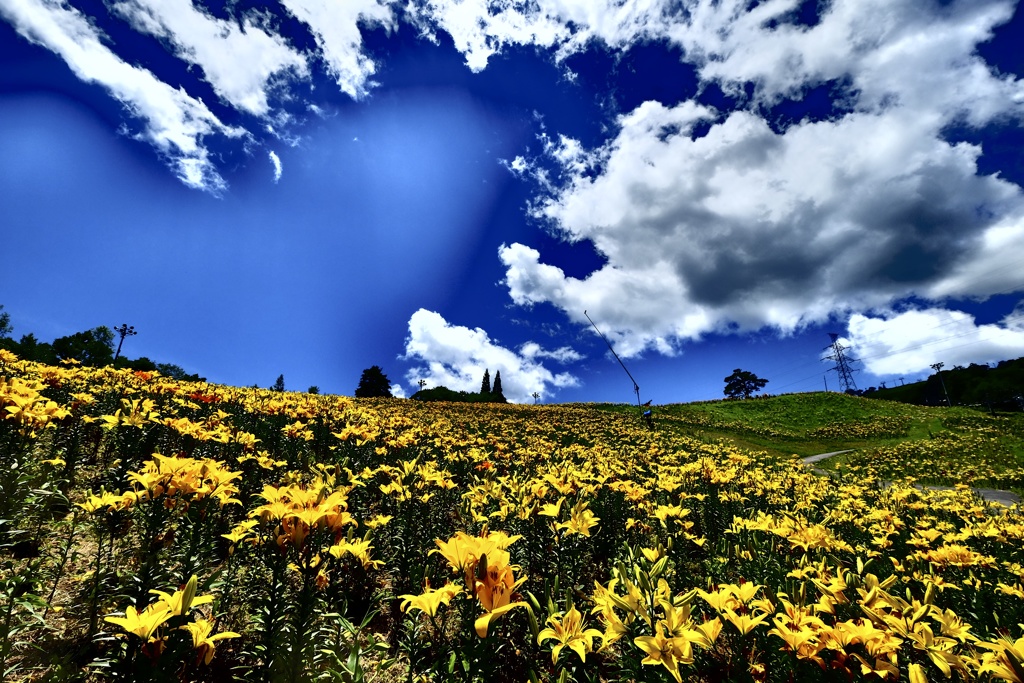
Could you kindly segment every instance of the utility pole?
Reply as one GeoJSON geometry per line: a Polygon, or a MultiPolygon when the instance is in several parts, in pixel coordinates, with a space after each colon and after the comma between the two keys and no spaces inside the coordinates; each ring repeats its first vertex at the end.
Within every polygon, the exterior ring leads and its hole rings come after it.
{"type": "Polygon", "coordinates": [[[844,393],[851,389],[856,390],[857,388],[852,374],[854,370],[850,367],[850,363],[855,362],[857,360],[847,358],[844,352],[848,349],[838,342],[838,334],[833,333],[829,333],[832,343],[823,350],[832,350],[832,354],[827,356],[821,360],[830,360],[835,362],[835,366],[829,369],[836,371],[839,377],[840,391],[844,393]]]}
{"type": "Polygon", "coordinates": [[[827,378],[827,374],[823,376],[825,390],[826,394],[828,391],[827,378]]]}
{"type": "Polygon", "coordinates": [[[944,381],[941,375],[941,370],[944,365],[941,361],[936,363],[929,366],[934,369],[940,380],[940,383],[942,387],[949,407],[953,406],[952,405],[948,393],[944,384],[944,381]]]}
{"type": "Polygon", "coordinates": [[[535,400],[535,403],[536,405],[539,399],[539,393],[535,391],[536,392],[533,392],[532,396],[535,400]]]}
{"type": "Polygon", "coordinates": [[[633,389],[636,394],[638,408],[642,408],[640,400],[640,388],[623,362],[616,353],[610,342],[597,327],[595,323],[590,319],[585,309],[584,314],[590,322],[599,335],[606,343],[610,351],[622,367],[633,383],[633,389]]]}
{"type": "Polygon", "coordinates": [[[117,350],[113,359],[116,361],[120,354],[123,343],[126,336],[133,336],[137,335],[134,326],[130,326],[126,324],[123,324],[119,327],[115,327],[114,331],[118,333],[120,337],[120,339],[117,350]]]}
{"type": "Polygon", "coordinates": [[[899,379],[901,387],[902,386],[904,386],[904,377],[900,377],[899,379]]]}
{"type": "Polygon", "coordinates": [[[419,387],[420,391],[421,389],[422,391],[426,384],[426,380],[422,379],[419,379],[417,383],[419,387]]]}

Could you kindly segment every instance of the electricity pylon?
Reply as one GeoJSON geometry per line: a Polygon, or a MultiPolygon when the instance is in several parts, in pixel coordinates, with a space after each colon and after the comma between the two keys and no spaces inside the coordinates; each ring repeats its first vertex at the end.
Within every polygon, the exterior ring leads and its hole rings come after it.
{"type": "Polygon", "coordinates": [[[854,371],[849,364],[855,362],[855,359],[846,358],[845,352],[848,348],[839,343],[838,338],[838,334],[833,333],[829,333],[832,343],[823,350],[831,350],[831,355],[826,356],[821,360],[830,360],[835,362],[835,366],[829,369],[836,371],[839,377],[840,389],[844,393],[851,389],[856,390],[857,388],[853,376],[854,371]]]}

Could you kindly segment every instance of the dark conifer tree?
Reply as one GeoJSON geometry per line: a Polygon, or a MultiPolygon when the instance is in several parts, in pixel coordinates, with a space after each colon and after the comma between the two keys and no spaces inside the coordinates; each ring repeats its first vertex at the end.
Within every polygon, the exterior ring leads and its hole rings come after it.
{"type": "Polygon", "coordinates": [[[503,396],[501,384],[500,371],[499,369],[496,373],[491,394],[492,393],[498,396],[503,396]]]}
{"type": "Polygon", "coordinates": [[[485,369],[480,392],[482,394],[487,394],[491,393],[491,384],[490,380],[489,369],[485,369]]]}
{"type": "Polygon", "coordinates": [[[390,389],[391,383],[390,381],[379,366],[374,365],[364,370],[362,374],[358,385],[355,391],[355,397],[363,398],[378,397],[394,397],[390,389]]]}

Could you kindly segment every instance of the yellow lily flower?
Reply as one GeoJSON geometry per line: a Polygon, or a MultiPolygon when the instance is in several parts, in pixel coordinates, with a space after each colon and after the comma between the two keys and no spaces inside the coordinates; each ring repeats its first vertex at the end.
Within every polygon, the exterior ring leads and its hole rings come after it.
{"type": "Polygon", "coordinates": [[[507,604],[485,613],[476,619],[474,626],[477,633],[480,638],[486,638],[490,623],[505,613],[517,607],[527,607],[526,601],[518,601],[516,602],[507,604]]]}
{"type": "Polygon", "coordinates": [[[133,605],[126,608],[124,617],[106,617],[105,621],[121,626],[127,632],[135,635],[147,642],[151,641],[156,630],[164,623],[173,616],[173,612],[165,606],[156,607],[156,605],[150,605],[140,614],[133,605]]]}
{"type": "Polygon", "coordinates": [[[435,616],[440,605],[449,605],[454,596],[462,592],[462,587],[449,582],[443,587],[436,589],[431,589],[428,584],[423,593],[419,595],[406,594],[400,596],[403,600],[400,606],[403,612],[407,613],[411,610],[420,610],[432,618],[435,616]]]}
{"type": "Polygon", "coordinates": [[[679,666],[680,662],[677,657],[675,639],[665,637],[663,625],[660,621],[656,626],[655,636],[643,636],[634,638],[634,644],[648,655],[640,663],[646,665],[663,665],[678,683],[682,681],[679,666]]]}
{"type": "Polygon", "coordinates": [[[541,508],[538,513],[539,515],[552,517],[557,519],[560,515],[561,506],[565,500],[564,495],[555,503],[547,503],[541,506],[541,508]]]}
{"type": "Polygon", "coordinates": [[[509,554],[502,550],[495,550],[489,558],[486,554],[481,556],[477,565],[475,585],[475,593],[486,613],[475,621],[475,628],[480,638],[485,638],[491,621],[513,608],[526,605],[524,601],[510,602],[514,590],[525,581],[526,577],[514,580],[513,566],[509,565],[509,554]]]}
{"type": "Polygon", "coordinates": [[[585,654],[593,651],[593,639],[602,637],[601,632],[595,629],[583,629],[583,615],[574,606],[559,619],[556,615],[549,616],[547,620],[548,627],[540,631],[537,638],[538,645],[549,639],[554,639],[559,641],[552,651],[552,663],[555,664],[562,649],[567,646],[579,655],[581,661],[585,662],[585,654]]]}
{"type": "Polygon", "coordinates": [[[159,598],[151,607],[168,609],[171,616],[186,616],[192,607],[213,602],[214,598],[212,595],[200,596],[195,595],[197,588],[197,578],[194,574],[184,588],[171,594],[158,590],[149,590],[159,598]]]}
{"type": "Polygon", "coordinates": [[[740,615],[727,608],[722,614],[725,618],[737,628],[743,636],[748,634],[758,626],[764,623],[768,617],[767,613],[756,616],[745,614],[740,615]]]}
{"type": "Polygon", "coordinates": [[[214,624],[208,620],[200,618],[179,628],[189,631],[193,639],[193,647],[198,653],[198,659],[209,665],[214,655],[216,641],[231,638],[238,638],[240,634],[232,632],[222,632],[211,636],[214,624]]]}
{"type": "Polygon", "coordinates": [[[597,525],[600,520],[587,506],[586,501],[582,500],[573,507],[569,521],[556,524],[556,529],[566,529],[566,535],[573,533],[577,533],[589,537],[591,528],[597,525]]]}

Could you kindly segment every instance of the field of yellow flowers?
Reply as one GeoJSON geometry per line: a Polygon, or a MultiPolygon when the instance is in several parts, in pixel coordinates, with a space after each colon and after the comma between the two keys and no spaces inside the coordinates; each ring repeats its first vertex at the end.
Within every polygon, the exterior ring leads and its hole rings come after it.
{"type": "MultiPolygon", "coordinates": [[[[1024,680],[1024,518],[1019,510],[985,506],[965,485],[948,491],[920,490],[901,477],[846,467],[838,477],[816,477],[794,457],[740,449],[670,417],[649,431],[635,415],[585,406],[492,406],[364,400],[174,382],[149,373],[35,365],[0,351],[0,668],[5,680],[242,681],[887,681],[1024,680]]],[[[852,430],[886,436],[902,424],[864,420],[852,430]]],[[[983,420],[956,432],[965,435],[996,425],[983,420]]],[[[957,442],[967,462],[973,441],[957,442]]]]}

